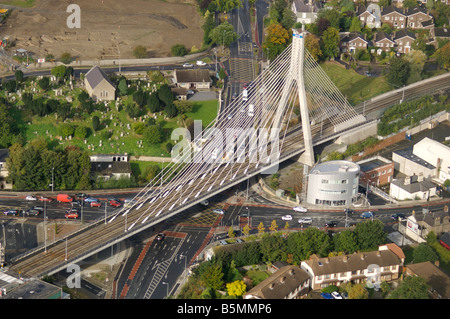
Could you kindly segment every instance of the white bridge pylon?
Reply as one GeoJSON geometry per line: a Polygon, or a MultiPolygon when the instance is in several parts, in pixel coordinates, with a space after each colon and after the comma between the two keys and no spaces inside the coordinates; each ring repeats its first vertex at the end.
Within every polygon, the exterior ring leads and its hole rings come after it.
{"type": "Polygon", "coordinates": [[[167,166],[136,195],[136,201],[113,216],[110,223],[120,214],[129,216],[136,211],[141,215],[130,222],[130,228],[167,216],[173,216],[181,207],[185,207],[208,197],[249,174],[258,170],[264,173],[272,174],[276,171],[281,152],[288,147],[293,148],[291,139],[288,146],[284,144],[286,136],[294,131],[300,116],[303,141],[299,141],[298,148],[305,147],[305,164],[311,167],[314,163],[311,129],[311,125],[321,125],[333,128],[335,133],[349,126],[364,122],[365,118],[357,113],[305,48],[305,33],[294,30],[293,41],[260,75],[247,85],[246,89],[220,112],[214,121],[205,128],[194,130],[194,137],[185,129],[176,129],[172,135],[172,140],[181,140],[173,147],[172,164],[167,166]],[[267,166],[270,170],[266,172],[261,169],[267,166]]]}

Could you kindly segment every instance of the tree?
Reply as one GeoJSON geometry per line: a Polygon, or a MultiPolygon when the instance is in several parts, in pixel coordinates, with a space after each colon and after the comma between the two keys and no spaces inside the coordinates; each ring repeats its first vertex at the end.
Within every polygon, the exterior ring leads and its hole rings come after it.
{"type": "Polygon", "coordinates": [[[336,57],[339,53],[339,47],[338,47],[340,39],[339,36],[339,30],[333,27],[329,27],[329,28],[325,30],[322,36],[322,45],[323,43],[322,51],[325,56],[330,59],[336,57]]]}
{"type": "Polygon", "coordinates": [[[353,31],[361,32],[361,23],[358,17],[356,16],[354,17],[353,17],[351,21],[351,25],[349,29],[350,32],[355,32],[353,31]]]}
{"type": "Polygon", "coordinates": [[[260,224],[258,226],[258,233],[260,234],[264,233],[265,229],[264,225],[261,221],[260,224]]]}
{"type": "Polygon", "coordinates": [[[139,59],[148,57],[147,56],[147,50],[144,46],[140,45],[139,45],[134,48],[133,53],[134,57],[139,59]]]}
{"type": "Polygon", "coordinates": [[[155,113],[160,111],[160,101],[156,93],[151,93],[153,94],[150,94],[147,100],[147,105],[151,113],[155,113]]]}
{"type": "Polygon", "coordinates": [[[364,250],[377,247],[386,243],[386,233],[383,228],[384,228],[384,224],[379,220],[372,221],[367,221],[357,224],[354,231],[356,236],[356,240],[358,245],[358,250],[364,250]]]}
{"type": "Polygon", "coordinates": [[[192,111],[194,103],[190,101],[182,100],[176,100],[175,99],[174,104],[177,110],[178,114],[181,114],[186,113],[192,111]]]}
{"type": "Polygon", "coordinates": [[[19,84],[23,81],[24,77],[23,71],[19,70],[16,70],[15,73],[15,78],[17,83],[19,84]]]}
{"type": "Polygon", "coordinates": [[[317,62],[322,57],[322,52],[320,46],[319,38],[314,35],[315,34],[309,33],[308,33],[305,38],[305,46],[308,51],[317,62]]]}
{"type": "Polygon", "coordinates": [[[288,32],[280,23],[276,22],[272,22],[267,29],[266,33],[267,33],[265,40],[263,44],[263,49],[267,54],[268,58],[271,60],[275,59],[290,43],[290,36],[288,32]]]}
{"type": "Polygon", "coordinates": [[[67,123],[61,123],[58,129],[61,136],[64,137],[73,136],[75,130],[74,130],[73,126],[67,123]]]}
{"type": "Polygon", "coordinates": [[[416,276],[407,276],[396,289],[395,289],[388,295],[387,299],[430,299],[428,292],[429,288],[425,281],[422,277],[416,276]]]}
{"type": "Polygon", "coordinates": [[[419,50],[414,50],[404,55],[404,59],[409,62],[410,68],[410,74],[409,78],[407,82],[408,84],[416,82],[421,80],[422,71],[426,61],[428,60],[427,56],[423,51],[419,50]]]}
{"type": "Polygon", "coordinates": [[[413,255],[413,259],[414,263],[419,263],[429,261],[433,263],[438,260],[438,257],[435,251],[429,246],[425,244],[421,243],[418,247],[414,248],[413,255]]]}
{"type": "Polygon", "coordinates": [[[343,252],[347,254],[349,254],[355,252],[358,248],[356,240],[356,236],[354,232],[349,230],[345,230],[345,231],[338,233],[334,236],[334,240],[335,250],[339,252],[343,252]]]}
{"type": "Polygon", "coordinates": [[[364,286],[363,284],[354,284],[356,285],[352,285],[348,290],[348,295],[349,299],[368,299],[369,294],[367,290],[364,286]]]}
{"type": "Polygon", "coordinates": [[[38,79],[38,84],[41,89],[45,91],[49,88],[50,82],[49,78],[48,77],[44,77],[39,80],[38,79]]]}
{"type": "Polygon", "coordinates": [[[437,61],[441,67],[448,68],[450,68],[450,42],[449,42],[436,51],[436,57],[437,61]]]}
{"type": "Polygon", "coordinates": [[[92,126],[94,131],[98,131],[100,128],[100,120],[98,116],[93,116],[92,119],[92,126]]]}
{"type": "Polygon", "coordinates": [[[74,135],[79,138],[82,139],[83,139],[87,136],[88,132],[87,128],[84,126],[78,126],[75,130],[74,135]]]}
{"type": "Polygon", "coordinates": [[[154,164],[146,166],[140,177],[142,179],[146,182],[150,182],[152,180],[159,174],[161,170],[160,166],[156,164],[154,164]]]}
{"type": "Polygon", "coordinates": [[[242,4],[240,0],[216,0],[217,10],[217,11],[228,12],[235,8],[241,7],[242,9],[242,4]]]}
{"type": "Polygon", "coordinates": [[[160,101],[161,101],[165,104],[163,105],[172,104],[173,104],[174,96],[170,88],[167,84],[163,84],[165,85],[161,85],[157,92],[157,95],[160,101]]]}
{"type": "Polygon", "coordinates": [[[55,76],[57,80],[58,81],[64,78],[64,77],[66,73],[66,67],[63,65],[58,65],[60,66],[56,66],[51,69],[51,75],[55,76]]]}
{"type": "Polygon", "coordinates": [[[64,64],[70,64],[72,59],[71,54],[69,52],[65,52],[61,54],[60,61],[64,64]]]}
{"type": "Polygon", "coordinates": [[[187,54],[188,52],[186,48],[183,44],[177,44],[171,47],[171,52],[173,56],[183,56],[187,54]]]}
{"type": "Polygon", "coordinates": [[[1,103],[0,104],[0,148],[8,148],[10,145],[12,141],[13,137],[13,132],[11,126],[10,116],[7,108],[5,104],[1,103]]]}
{"type": "Polygon", "coordinates": [[[176,116],[177,114],[177,110],[173,102],[171,102],[167,104],[164,109],[164,113],[170,118],[172,118],[176,116]]]}
{"type": "Polygon", "coordinates": [[[214,263],[209,263],[206,267],[202,273],[200,278],[206,285],[208,287],[218,290],[222,288],[224,284],[223,279],[222,265],[214,263]]]}
{"type": "Polygon", "coordinates": [[[222,53],[224,47],[228,47],[231,43],[237,40],[238,36],[238,34],[234,31],[234,27],[227,21],[225,21],[213,29],[211,30],[210,35],[212,42],[216,44],[217,45],[222,46],[222,53]]]}
{"type": "Polygon", "coordinates": [[[128,94],[128,88],[127,83],[125,78],[123,78],[119,81],[118,88],[120,95],[125,96],[128,94]]]}
{"type": "Polygon", "coordinates": [[[407,82],[409,78],[410,72],[410,65],[408,61],[400,57],[393,57],[390,61],[390,63],[387,75],[386,75],[388,83],[396,88],[403,87],[407,82]]]}
{"type": "Polygon", "coordinates": [[[278,228],[278,226],[275,220],[274,219],[271,223],[271,226],[270,224],[269,230],[273,232],[277,230],[278,228]]]}
{"type": "Polygon", "coordinates": [[[235,282],[229,283],[226,284],[227,290],[228,295],[233,296],[242,296],[246,291],[246,284],[241,280],[236,280],[235,282]]]}
{"type": "Polygon", "coordinates": [[[147,144],[152,145],[158,144],[162,142],[162,133],[161,129],[159,125],[151,125],[147,127],[146,127],[143,132],[143,139],[147,144]]]}

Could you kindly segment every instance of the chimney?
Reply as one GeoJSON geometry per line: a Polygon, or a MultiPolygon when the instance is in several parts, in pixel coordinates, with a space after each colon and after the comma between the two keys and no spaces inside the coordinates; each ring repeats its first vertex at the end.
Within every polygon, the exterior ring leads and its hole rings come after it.
{"type": "Polygon", "coordinates": [[[379,258],[381,255],[381,251],[377,251],[376,254],[379,258]]]}
{"type": "Polygon", "coordinates": [[[271,289],[273,289],[275,286],[274,282],[273,284],[272,282],[269,287],[271,289]]]}
{"type": "Polygon", "coordinates": [[[328,256],[325,260],[325,261],[328,265],[329,261],[329,257],[328,256]]]}
{"type": "Polygon", "coordinates": [[[411,177],[409,176],[407,177],[406,177],[404,181],[404,185],[409,185],[411,181],[411,177]]]}
{"type": "Polygon", "coordinates": [[[423,172],[420,172],[418,176],[417,182],[423,182],[423,172]]]}
{"type": "Polygon", "coordinates": [[[435,266],[438,267],[439,267],[440,263],[439,264],[439,260],[436,260],[434,263],[435,266]]]}
{"type": "Polygon", "coordinates": [[[287,277],[282,276],[284,277],[280,277],[280,283],[284,283],[286,278],[287,277]]]}
{"type": "Polygon", "coordinates": [[[343,261],[346,262],[348,261],[348,256],[346,255],[344,256],[343,257],[343,261]]]}
{"type": "Polygon", "coordinates": [[[294,275],[295,274],[294,269],[291,269],[289,272],[290,275],[294,275]]]}
{"type": "Polygon", "coordinates": [[[365,257],[364,253],[361,253],[360,255],[362,261],[363,259],[364,261],[365,257]]]}

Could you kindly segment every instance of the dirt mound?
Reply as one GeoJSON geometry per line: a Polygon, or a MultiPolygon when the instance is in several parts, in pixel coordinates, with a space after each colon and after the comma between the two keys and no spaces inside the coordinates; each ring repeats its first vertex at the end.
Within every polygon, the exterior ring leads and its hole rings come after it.
{"type": "Polygon", "coordinates": [[[77,1],[81,11],[81,29],[71,29],[67,27],[66,21],[70,14],[66,12],[68,3],[60,0],[36,0],[34,8],[22,8],[14,10],[6,22],[0,28],[0,37],[7,35],[16,42],[13,49],[22,48],[30,50],[36,58],[41,58],[50,53],[58,58],[65,52],[69,52],[74,57],[85,60],[124,58],[133,58],[133,50],[138,44],[146,47],[149,53],[149,57],[159,57],[170,56],[170,48],[176,44],[183,44],[188,48],[194,46],[201,47],[203,36],[203,31],[201,27],[203,20],[198,13],[196,5],[180,0],[161,1],[157,0],[104,0],[100,1],[84,0],[77,1]],[[38,39],[38,41],[29,41],[29,39],[38,39]]]}

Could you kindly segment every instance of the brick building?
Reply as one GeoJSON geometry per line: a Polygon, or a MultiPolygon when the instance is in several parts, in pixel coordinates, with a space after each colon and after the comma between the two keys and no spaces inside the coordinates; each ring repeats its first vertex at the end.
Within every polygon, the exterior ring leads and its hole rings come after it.
{"type": "Polygon", "coordinates": [[[365,184],[369,183],[371,185],[376,186],[388,184],[392,181],[394,173],[394,162],[380,156],[376,156],[368,159],[362,160],[356,163],[360,166],[360,184],[365,184]]]}

